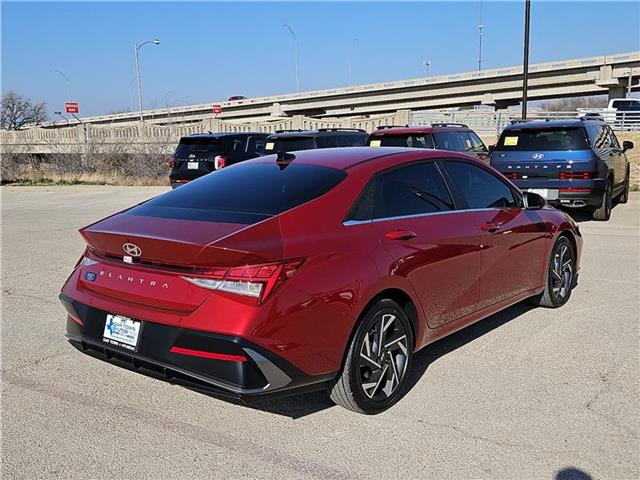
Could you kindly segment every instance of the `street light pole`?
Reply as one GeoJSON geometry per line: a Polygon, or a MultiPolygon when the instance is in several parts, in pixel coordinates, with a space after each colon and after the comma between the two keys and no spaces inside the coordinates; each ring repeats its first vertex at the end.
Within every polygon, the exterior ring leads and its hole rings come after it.
{"type": "Polygon", "coordinates": [[[139,50],[144,46],[151,43],[155,45],[159,45],[160,43],[159,39],[142,42],[144,43],[134,45],[134,53],[136,70],[137,86],[139,106],[140,116],[140,121],[143,122],[144,121],[143,114],[143,109],[141,87],[141,83],[139,63],[139,50]]]}
{"type": "Polygon", "coordinates": [[[287,24],[283,26],[288,29],[293,38],[294,42],[295,67],[296,87],[296,92],[299,92],[299,79],[298,56],[298,40],[296,35],[292,28],[287,24]]]}
{"type": "Polygon", "coordinates": [[[483,32],[484,26],[485,25],[482,24],[478,25],[479,33],[479,46],[478,67],[478,71],[481,71],[482,69],[483,58],[482,57],[482,46],[483,32]]]}
{"type": "Polygon", "coordinates": [[[524,43],[523,75],[523,89],[522,112],[522,119],[526,120],[527,116],[528,86],[528,77],[529,55],[529,45],[530,23],[530,0],[525,0],[525,20],[524,43]]]}
{"type": "Polygon", "coordinates": [[[71,90],[70,81],[68,77],[61,71],[56,69],[54,72],[57,73],[65,80],[67,84],[68,96],[68,102],[71,102],[71,90]]]}
{"type": "Polygon", "coordinates": [[[69,119],[63,116],[61,111],[55,111],[54,114],[59,116],[65,120],[67,125],[69,125],[69,119]]]}
{"type": "Polygon", "coordinates": [[[352,86],[352,69],[351,56],[351,52],[352,46],[356,44],[359,40],[356,38],[354,38],[349,46],[348,45],[347,51],[348,73],[348,84],[352,86]]]}
{"type": "Polygon", "coordinates": [[[423,60],[423,65],[425,68],[426,72],[426,76],[428,77],[430,73],[431,60],[425,60],[424,62],[423,60]]]}

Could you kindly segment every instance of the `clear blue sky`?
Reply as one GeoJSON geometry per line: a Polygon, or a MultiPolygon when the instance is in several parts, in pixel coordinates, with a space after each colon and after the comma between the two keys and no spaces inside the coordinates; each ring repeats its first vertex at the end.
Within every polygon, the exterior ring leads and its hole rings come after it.
{"type": "MultiPolygon", "coordinates": [[[[293,42],[283,23],[291,24],[299,38],[301,91],[347,85],[347,46],[357,37],[352,56],[353,83],[366,83],[423,76],[423,59],[432,60],[431,74],[476,70],[480,1],[472,2],[250,3],[246,2],[154,3],[118,3],[2,2],[2,92],[15,89],[33,99],[48,101],[50,113],[62,107],[67,95],[67,84],[55,70],[62,70],[71,81],[72,98],[80,103],[82,116],[136,107],[133,44],[147,39],[160,38],[161,46],[148,45],[140,52],[145,107],[212,102],[232,95],[259,96],[294,91],[293,42]]],[[[640,50],[640,3],[635,1],[559,2],[532,0],[531,63],[640,50]]],[[[523,2],[484,2],[482,10],[485,68],[522,64],[523,2]]]]}

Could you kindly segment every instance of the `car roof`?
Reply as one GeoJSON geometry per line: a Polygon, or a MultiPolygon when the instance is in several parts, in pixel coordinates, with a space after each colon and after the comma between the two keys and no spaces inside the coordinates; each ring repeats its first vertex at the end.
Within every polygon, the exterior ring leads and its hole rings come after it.
{"type": "MultiPolygon", "coordinates": [[[[292,162],[300,164],[323,166],[346,170],[361,164],[370,163],[377,159],[393,157],[399,164],[419,159],[444,158],[462,158],[478,163],[482,163],[474,157],[458,152],[417,148],[395,147],[341,147],[306,150],[286,153],[296,155],[292,162]]],[[[242,163],[268,163],[277,161],[277,154],[259,157],[242,163]]]]}
{"type": "Polygon", "coordinates": [[[573,119],[569,120],[555,120],[549,121],[545,120],[516,122],[506,126],[504,131],[517,129],[520,130],[533,129],[556,128],[560,128],[581,127],[595,125],[601,125],[605,122],[596,119],[590,120],[573,119]]]}
{"type": "Polygon", "coordinates": [[[368,134],[364,130],[356,129],[321,129],[317,130],[289,130],[277,131],[269,135],[270,138],[275,137],[281,138],[296,137],[308,137],[327,136],[351,134],[368,134]]]}
{"type": "Polygon", "coordinates": [[[270,134],[262,132],[226,132],[224,133],[200,133],[184,136],[180,138],[222,138],[230,136],[250,136],[261,135],[266,136],[270,134]]]}
{"type": "Polygon", "coordinates": [[[465,132],[472,131],[468,126],[461,124],[435,124],[437,125],[411,126],[395,126],[379,128],[372,132],[371,136],[403,135],[426,133],[431,133],[445,131],[460,131],[465,132]]]}

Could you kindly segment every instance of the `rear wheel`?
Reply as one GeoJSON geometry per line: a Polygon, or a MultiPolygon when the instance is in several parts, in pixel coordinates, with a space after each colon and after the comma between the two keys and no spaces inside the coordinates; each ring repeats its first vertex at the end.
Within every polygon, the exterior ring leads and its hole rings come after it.
{"type": "Polygon", "coordinates": [[[552,251],[547,272],[547,277],[545,289],[541,294],[531,299],[532,303],[538,306],[550,308],[556,308],[565,304],[569,299],[574,285],[576,269],[575,262],[575,253],[572,244],[567,237],[562,236],[557,241],[552,251]]]}
{"type": "Polygon", "coordinates": [[[342,372],[330,390],[330,397],[336,404],[353,411],[366,414],[380,413],[395,404],[404,394],[413,356],[413,334],[409,319],[399,305],[390,299],[381,299],[371,306],[360,322],[350,345],[342,372]]]}
{"type": "Polygon", "coordinates": [[[630,182],[630,173],[628,170],[626,175],[623,192],[619,195],[618,200],[619,204],[625,204],[627,203],[629,198],[630,182]]]}
{"type": "Polygon", "coordinates": [[[608,182],[606,187],[601,206],[597,208],[593,212],[593,219],[599,221],[606,221],[610,219],[612,206],[612,195],[611,186],[609,182],[608,182]]]}

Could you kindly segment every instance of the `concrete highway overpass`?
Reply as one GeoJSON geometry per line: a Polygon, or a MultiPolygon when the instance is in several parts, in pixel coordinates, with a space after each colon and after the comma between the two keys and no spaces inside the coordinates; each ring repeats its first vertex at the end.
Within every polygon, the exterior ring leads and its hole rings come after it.
{"type": "MultiPolygon", "coordinates": [[[[401,110],[421,110],[480,105],[489,105],[499,109],[518,104],[522,96],[522,65],[494,69],[372,84],[253,98],[233,102],[221,101],[204,104],[143,111],[146,122],[157,124],[171,124],[202,121],[213,118],[212,104],[220,104],[224,111],[216,117],[221,120],[243,122],[301,115],[312,117],[347,117],[386,114],[401,110]]],[[[633,91],[638,89],[640,74],[640,51],[602,56],[590,57],[530,65],[529,99],[533,101],[563,97],[607,94],[611,98],[623,96],[631,77],[633,91]]],[[[86,117],[82,119],[85,123],[97,125],[132,125],[139,121],[139,111],[118,114],[86,117]]],[[[53,127],[65,127],[67,122],[57,121],[44,124],[53,127]]]]}

